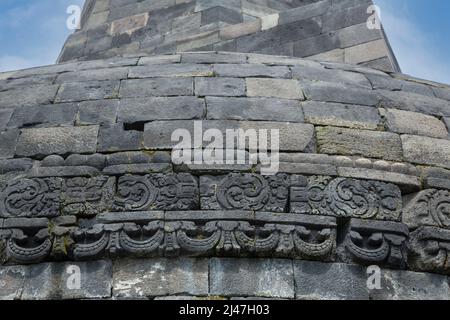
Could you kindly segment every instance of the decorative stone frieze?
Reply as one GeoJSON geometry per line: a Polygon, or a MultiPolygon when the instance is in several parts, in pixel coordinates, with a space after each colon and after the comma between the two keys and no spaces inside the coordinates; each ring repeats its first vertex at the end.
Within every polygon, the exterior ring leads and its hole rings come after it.
{"type": "Polygon", "coordinates": [[[391,220],[400,221],[402,205],[401,193],[399,189],[396,185],[382,182],[341,178],[334,178],[326,176],[313,176],[309,177],[293,175],[290,193],[290,211],[294,213],[321,215],[329,215],[342,218],[347,217],[366,219],[391,220]]]}

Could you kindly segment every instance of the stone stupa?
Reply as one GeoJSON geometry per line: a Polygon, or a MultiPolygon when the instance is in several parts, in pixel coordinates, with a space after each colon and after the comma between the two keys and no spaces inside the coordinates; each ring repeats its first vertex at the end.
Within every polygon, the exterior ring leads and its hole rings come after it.
{"type": "MultiPolygon", "coordinates": [[[[370,28],[372,1],[359,0],[86,0],[80,29],[68,38],[55,65],[0,74],[0,299],[62,299],[135,298],[180,299],[184,296],[206,298],[358,299],[450,299],[450,86],[402,75],[382,28],[370,28]],[[278,174],[263,175],[263,163],[173,163],[174,132],[183,128],[195,138],[194,126],[200,123],[205,130],[279,130],[278,174]]],[[[209,142],[196,139],[191,147],[206,147],[209,142]]],[[[248,148],[242,153],[249,157],[252,150],[248,148]]]]}

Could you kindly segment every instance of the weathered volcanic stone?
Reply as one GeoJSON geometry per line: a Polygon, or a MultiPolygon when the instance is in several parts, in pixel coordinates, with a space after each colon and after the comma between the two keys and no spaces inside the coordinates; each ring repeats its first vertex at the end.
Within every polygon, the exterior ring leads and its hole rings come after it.
{"type": "Polygon", "coordinates": [[[218,259],[214,258],[210,260],[210,290],[212,295],[243,297],[250,296],[280,298],[294,298],[294,279],[293,275],[292,262],[288,260],[258,259],[218,259]]]}
{"type": "Polygon", "coordinates": [[[95,153],[97,142],[98,126],[86,126],[82,127],[65,127],[45,128],[23,129],[17,143],[17,147],[16,154],[19,156],[43,156],[53,154],[82,153],[95,153]]]}
{"type": "Polygon", "coordinates": [[[214,69],[216,76],[223,77],[257,77],[280,78],[289,78],[291,73],[288,67],[284,66],[268,66],[260,64],[214,64],[214,69]]]}
{"type": "Polygon", "coordinates": [[[4,130],[6,127],[9,121],[14,110],[15,109],[0,109],[0,131],[4,130]]]}
{"type": "Polygon", "coordinates": [[[25,106],[29,106],[52,103],[54,100],[59,87],[59,85],[36,85],[17,89],[0,92],[0,109],[5,108],[12,108],[25,106]]]}
{"type": "Polygon", "coordinates": [[[73,103],[65,103],[61,104],[41,106],[37,106],[16,108],[9,123],[9,126],[14,127],[18,127],[42,125],[48,126],[65,125],[73,125],[74,123],[76,114],[78,110],[78,105],[73,103]]]}
{"type": "Polygon", "coordinates": [[[21,298],[22,292],[26,274],[27,272],[27,266],[5,266],[0,268],[0,300],[16,300],[21,298]]]}
{"type": "Polygon", "coordinates": [[[214,96],[245,96],[245,82],[243,79],[235,78],[217,78],[207,77],[203,78],[195,78],[195,91],[196,95],[201,96],[207,96],[205,95],[214,96]]]}
{"type": "MultiPolygon", "coordinates": [[[[225,120],[221,121],[213,120],[207,120],[201,122],[204,132],[209,129],[218,129],[222,134],[224,141],[227,130],[236,130],[241,129],[245,131],[250,130],[257,130],[266,129],[270,134],[270,129],[279,130],[280,141],[280,151],[304,151],[314,149],[314,126],[307,124],[281,122],[237,121],[231,121],[225,120]]],[[[172,134],[179,129],[186,129],[190,134],[191,140],[193,143],[194,135],[194,121],[155,121],[146,124],[144,132],[144,147],[150,149],[171,149],[178,144],[179,140],[172,141],[172,134]]],[[[209,142],[203,142],[202,145],[207,146],[209,142]]],[[[192,148],[196,148],[201,145],[192,145],[192,148]]]]}
{"type": "Polygon", "coordinates": [[[369,90],[357,88],[340,84],[332,83],[318,82],[302,86],[307,100],[312,100],[326,102],[344,103],[371,106],[375,106],[379,103],[379,98],[376,94],[369,90]]]}
{"type": "Polygon", "coordinates": [[[101,260],[100,261],[84,262],[50,263],[46,263],[30,266],[26,275],[21,299],[26,300],[59,299],[95,299],[108,298],[111,296],[112,276],[112,265],[111,261],[101,260]],[[79,288],[74,276],[79,271],[79,288]]]}
{"type": "Polygon", "coordinates": [[[227,120],[255,120],[297,122],[303,122],[304,120],[302,109],[297,101],[281,99],[261,98],[234,98],[206,97],[207,109],[207,118],[213,120],[218,120],[222,119],[227,120]]]}
{"type": "Polygon", "coordinates": [[[118,116],[118,122],[131,123],[158,120],[178,120],[201,119],[205,111],[205,104],[204,100],[193,97],[157,97],[133,99],[122,99],[120,105],[118,116]]]}
{"type": "Polygon", "coordinates": [[[119,260],[114,263],[113,282],[113,296],[119,298],[137,298],[185,294],[203,296],[208,295],[208,259],[199,259],[181,258],[179,259],[159,259],[137,260],[119,260]]]}
{"type": "Polygon", "coordinates": [[[381,118],[376,109],[372,107],[331,103],[315,102],[309,101],[302,103],[302,106],[306,121],[307,122],[317,125],[321,125],[343,127],[358,129],[366,129],[373,130],[377,129],[381,122],[381,118]]]}
{"type": "Polygon", "coordinates": [[[160,65],[156,65],[140,66],[131,68],[129,74],[129,78],[140,78],[163,77],[209,77],[214,75],[212,67],[207,65],[197,64],[162,64],[160,65]]]}
{"type": "Polygon", "coordinates": [[[330,127],[320,127],[316,129],[318,147],[321,153],[344,155],[358,155],[373,158],[379,158],[389,160],[402,160],[402,145],[400,137],[396,134],[384,132],[358,130],[330,127]]]}
{"type": "Polygon", "coordinates": [[[382,270],[381,275],[381,290],[372,290],[370,295],[372,300],[448,300],[450,297],[450,290],[447,277],[428,273],[419,273],[408,271],[382,270]]]}
{"type": "Polygon", "coordinates": [[[74,102],[88,100],[92,100],[109,99],[116,98],[119,93],[120,81],[89,81],[87,82],[80,82],[68,83],[62,84],[55,99],[55,102],[74,102]]]}
{"type": "Polygon", "coordinates": [[[364,267],[339,263],[326,263],[303,261],[294,261],[294,271],[296,290],[296,299],[323,300],[369,300],[369,291],[366,282],[368,277],[364,267]]]}
{"type": "Polygon", "coordinates": [[[402,138],[403,150],[405,159],[413,163],[441,166],[446,168],[450,168],[450,140],[438,139],[409,135],[403,135],[402,138]]]}
{"type": "Polygon", "coordinates": [[[83,125],[96,124],[105,125],[112,124],[116,122],[118,106],[119,106],[119,100],[97,100],[95,101],[90,101],[80,102],[79,107],[78,114],[76,122],[79,125],[83,125]]]}
{"type": "Polygon", "coordinates": [[[386,118],[386,124],[388,129],[393,132],[407,134],[425,136],[436,138],[448,138],[448,133],[445,124],[435,117],[418,113],[400,110],[390,109],[380,109],[381,114],[386,118]]]}
{"type": "Polygon", "coordinates": [[[132,98],[156,96],[172,96],[193,95],[193,78],[154,78],[150,79],[136,79],[121,81],[120,97],[125,98],[132,98]]]}
{"type": "Polygon", "coordinates": [[[5,158],[10,158],[14,157],[14,155],[16,148],[16,144],[19,134],[19,130],[15,129],[14,129],[6,131],[0,132],[0,159],[5,158]]]}
{"type": "Polygon", "coordinates": [[[113,152],[122,151],[139,150],[142,148],[143,134],[142,132],[134,130],[125,130],[122,123],[118,123],[110,126],[101,126],[98,137],[98,143],[97,152],[113,152]]]}
{"type": "Polygon", "coordinates": [[[247,83],[247,96],[254,97],[269,97],[291,99],[298,99],[303,100],[304,98],[302,90],[297,80],[281,79],[252,78],[248,78],[246,81],[247,83]]]}

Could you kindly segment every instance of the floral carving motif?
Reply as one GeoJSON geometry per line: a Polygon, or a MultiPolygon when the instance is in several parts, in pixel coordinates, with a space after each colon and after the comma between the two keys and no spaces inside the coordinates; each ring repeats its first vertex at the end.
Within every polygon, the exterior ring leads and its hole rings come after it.
{"type": "Polygon", "coordinates": [[[291,212],[305,214],[309,214],[330,215],[338,217],[351,217],[368,219],[373,218],[391,220],[398,220],[400,216],[402,204],[400,190],[395,185],[376,181],[370,181],[342,178],[333,179],[329,177],[315,176],[307,178],[302,176],[298,176],[292,180],[296,181],[291,187],[291,212]]]}
{"type": "Polygon", "coordinates": [[[429,189],[420,192],[412,197],[404,211],[404,221],[410,226],[415,228],[422,225],[427,226],[433,226],[450,229],[450,192],[446,190],[441,190],[429,189]]]}
{"type": "Polygon", "coordinates": [[[201,177],[200,183],[201,197],[201,205],[202,209],[211,210],[217,210],[221,209],[232,210],[248,210],[278,212],[285,212],[287,207],[289,180],[287,175],[281,174],[274,176],[263,176],[255,174],[241,174],[233,173],[226,176],[213,177],[209,176],[201,177]]]}
{"type": "Polygon", "coordinates": [[[0,216],[5,217],[30,217],[53,216],[59,215],[60,203],[61,178],[34,178],[32,179],[23,179],[12,181],[0,193],[0,216]]]}
{"type": "Polygon", "coordinates": [[[196,209],[198,206],[198,189],[197,182],[193,176],[188,174],[153,174],[144,176],[127,175],[119,178],[117,195],[114,200],[114,209],[121,211],[165,210],[185,210],[196,209]]]}
{"type": "Polygon", "coordinates": [[[65,180],[62,194],[63,206],[62,213],[68,215],[81,215],[85,216],[89,215],[93,215],[106,210],[110,207],[115,185],[115,178],[103,176],[90,178],[78,177],[65,180]]]}

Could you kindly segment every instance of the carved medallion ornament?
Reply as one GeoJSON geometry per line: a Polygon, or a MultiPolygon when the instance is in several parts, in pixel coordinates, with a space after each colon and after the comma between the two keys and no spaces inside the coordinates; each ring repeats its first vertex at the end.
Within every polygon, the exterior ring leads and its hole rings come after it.
{"type": "Polygon", "coordinates": [[[232,173],[225,176],[202,176],[200,179],[200,186],[201,208],[205,210],[246,210],[276,212],[286,212],[288,203],[289,183],[289,176],[284,174],[280,174],[273,176],[263,176],[255,174],[246,173],[244,174],[232,173]]]}
{"type": "Polygon", "coordinates": [[[428,189],[409,197],[408,201],[403,214],[403,221],[408,224],[412,228],[416,228],[420,226],[432,226],[450,229],[450,191],[444,190],[428,189]]]}
{"type": "Polygon", "coordinates": [[[117,194],[114,201],[113,210],[124,211],[166,210],[170,211],[175,210],[191,210],[198,209],[199,196],[198,191],[198,183],[196,178],[189,174],[153,174],[144,176],[128,175],[120,177],[118,181],[117,194]]]}
{"type": "Polygon", "coordinates": [[[0,217],[52,217],[60,214],[60,194],[62,183],[62,179],[58,178],[35,178],[31,179],[24,179],[14,180],[8,183],[6,187],[0,192],[0,217]]]}
{"type": "Polygon", "coordinates": [[[386,183],[375,181],[371,181],[342,178],[334,178],[323,176],[316,176],[308,177],[292,175],[291,198],[291,212],[295,213],[321,215],[329,215],[337,217],[349,217],[365,219],[392,220],[399,221],[401,216],[402,202],[400,189],[393,184],[386,183]]]}

